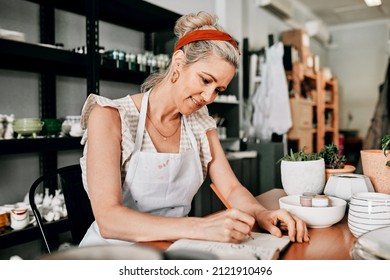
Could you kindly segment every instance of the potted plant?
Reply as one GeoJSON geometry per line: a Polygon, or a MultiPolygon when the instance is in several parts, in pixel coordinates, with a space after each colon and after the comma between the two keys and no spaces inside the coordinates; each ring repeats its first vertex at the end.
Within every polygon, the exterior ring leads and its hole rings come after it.
{"type": "Polygon", "coordinates": [[[319,156],[323,158],[325,162],[326,182],[332,174],[348,174],[353,173],[356,169],[354,166],[346,164],[347,160],[345,156],[340,154],[340,152],[337,146],[333,143],[327,145],[325,145],[323,149],[319,152],[319,156]]]}
{"type": "Polygon", "coordinates": [[[390,135],[383,135],[380,148],[376,149],[368,150],[360,150],[363,172],[363,174],[369,177],[373,185],[376,192],[390,194],[390,161],[388,156],[390,147],[390,135]]]}
{"type": "Polygon", "coordinates": [[[297,152],[290,151],[290,153],[282,157],[279,161],[281,164],[281,179],[283,188],[288,195],[299,195],[308,192],[319,194],[323,192],[325,181],[325,166],[324,159],[320,157],[317,153],[305,153],[303,149],[297,152]]]}

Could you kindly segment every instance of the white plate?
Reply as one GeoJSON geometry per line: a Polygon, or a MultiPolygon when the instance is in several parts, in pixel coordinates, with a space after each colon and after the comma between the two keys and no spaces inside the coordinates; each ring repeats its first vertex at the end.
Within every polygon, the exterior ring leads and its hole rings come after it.
{"type": "Polygon", "coordinates": [[[340,221],[344,217],[345,213],[346,205],[346,201],[342,199],[334,197],[328,196],[330,200],[330,206],[326,207],[302,207],[300,204],[300,195],[289,195],[291,196],[286,196],[279,199],[280,208],[284,208],[304,221],[308,227],[315,228],[323,228],[331,226],[340,221]]]}
{"type": "Polygon", "coordinates": [[[379,258],[390,260],[390,226],[386,226],[366,233],[360,236],[356,241],[357,245],[366,252],[370,254],[379,258]]]}

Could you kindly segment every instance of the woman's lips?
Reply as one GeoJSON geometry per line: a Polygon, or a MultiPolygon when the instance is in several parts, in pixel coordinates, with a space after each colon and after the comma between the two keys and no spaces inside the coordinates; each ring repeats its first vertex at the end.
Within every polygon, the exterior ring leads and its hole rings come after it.
{"type": "Polygon", "coordinates": [[[196,99],[191,96],[190,97],[193,102],[194,103],[198,106],[200,107],[203,105],[201,103],[196,100],[196,99]]]}

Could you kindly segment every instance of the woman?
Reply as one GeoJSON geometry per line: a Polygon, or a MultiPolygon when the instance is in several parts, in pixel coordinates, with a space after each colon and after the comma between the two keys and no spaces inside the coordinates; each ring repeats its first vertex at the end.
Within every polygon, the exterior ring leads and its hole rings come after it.
{"type": "Polygon", "coordinates": [[[114,100],[94,95],[89,96],[83,108],[82,125],[87,129],[83,139],[86,144],[81,162],[85,187],[88,192],[96,220],[89,229],[80,246],[115,243],[161,240],[173,240],[185,238],[239,243],[249,232],[256,222],[264,229],[277,236],[281,236],[281,223],[288,232],[291,241],[309,241],[306,225],[301,221],[284,210],[269,211],[262,207],[237,179],[226,158],[216,132],[215,121],[209,116],[206,105],[212,103],[220,92],[224,92],[235,73],[240,58],[236,42],[216,23],[216,18],[204,12],[181,17],[176,23],[175,32],[179,39],[173,53],[170,66],[165,73],[152,75],[143,83],[141,93],[114,100]],[[188,217],[192,200],[207,174],[233,208],[204,218],[188,217]]]}

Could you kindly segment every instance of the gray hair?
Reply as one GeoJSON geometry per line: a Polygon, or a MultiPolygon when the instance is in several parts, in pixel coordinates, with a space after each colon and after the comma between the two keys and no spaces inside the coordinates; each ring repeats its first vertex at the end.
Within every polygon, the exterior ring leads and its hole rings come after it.
{"type": "MultiPolygon", "coordinates": [[[[230,63],[236,68],[238,68],[239,60],[239,51],[230,43],[226,41],[212,40],[205,40],[203,41],[198,41],[189,43],[181,48],[184,52],[187,65],[198,61],[207,59],[211,55],[216,55],[224,59],[230,63]]],[[[196,14],[192,13],[181,17],[178,19],[174,28],[174,32],[178,40],[183,36],[188,33],[195,30],[209,29],[224,31],[222,27],[217,22],[218,18],[214,15],[214,16],[205,12],[200,12],[196,14]]],[[[171,62],[165,71],[151,74],[144,82],[141,86],[141,92],[145,92],[157,85],[159,83],[168,76],[171,70],[171,62]]]]}

